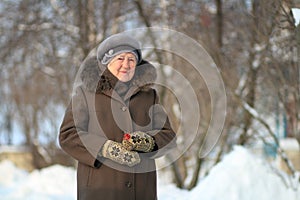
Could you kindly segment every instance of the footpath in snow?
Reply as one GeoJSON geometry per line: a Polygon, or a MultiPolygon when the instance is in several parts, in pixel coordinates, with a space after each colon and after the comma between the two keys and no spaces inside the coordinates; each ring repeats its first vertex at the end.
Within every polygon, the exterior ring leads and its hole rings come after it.
{"type": "MultiPolygon", "coordinates": [[[[246,149],[237,145],[232,152],[225,156],[223,160],[211,170],[208,176],[201,180],[197,186],[192,191],[181,190],[170,184],[165,184],[165,180],[159,180],[158,191],[159,200],[182,200],[186,199],[193,200],[251,200],[255,199],[260,200],[299,200],[300,194],[300,186],[298,182],[285,174],[281,172],[280,176],[276,174],[270,165],[258,157],[252,154],[246,149]]],[[[17,168],[10,161],[4,161],[0,163],[0,194],[1,200],[76,200],[76,173],[74,169],[57,165],[52,166],[41,170],[37,170],[30,173],[17,168]]]]}

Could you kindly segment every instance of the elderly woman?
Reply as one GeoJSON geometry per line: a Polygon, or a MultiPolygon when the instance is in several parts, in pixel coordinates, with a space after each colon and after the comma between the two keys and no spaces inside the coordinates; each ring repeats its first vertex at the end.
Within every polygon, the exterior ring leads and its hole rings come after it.
{"type": "Polygon", "coordinates": [[[156,78],[155,68],[148,62],[142,59],[139,42],[133,38],[123,34],[116,34],[103,41],[98,47],[96,56],[88,58],[83,64],[80,73],[80,83],[75,88],[69,105],[66,111],[60,130],[59,141],[62,149],[78,161],[77,176],[77,198],[82,200],[92,199],[119,200],[132,200],[136,199],[151,200],[157,199],[155,158],[163,155],[176,146],[175,134],[170,125],[167,115],[159,104],[157,93],[151,86],[156,78]]]}

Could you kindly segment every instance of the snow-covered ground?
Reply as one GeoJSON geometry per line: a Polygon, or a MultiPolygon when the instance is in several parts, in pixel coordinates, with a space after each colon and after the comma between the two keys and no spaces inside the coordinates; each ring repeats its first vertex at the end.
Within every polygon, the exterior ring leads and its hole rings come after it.
{"type": "MultiPolygon", "coordinates": [[[[251,200],[255,199],[262,200],[299,200],[300,194],[300,186],[298,182],[282,172],[275,173],[276,170],[263,160],[246,149],[237,145],[232,152],[226,155],[222,161],[212,169],[209,175],[200,181],[198,185],[192,191],[181,190],[164,180],[159,179],[158,188],[158,192],[159,200],[180,200],[184,199],[195,200],[251,200]]],[[[57,165],[49,167],[39,171],[34,171],[30,173],[17,168],[10,161],[4,161],[0,163],[0,200],[72,200],[76,199],[76,181],[74,169],[57,165]]]]}

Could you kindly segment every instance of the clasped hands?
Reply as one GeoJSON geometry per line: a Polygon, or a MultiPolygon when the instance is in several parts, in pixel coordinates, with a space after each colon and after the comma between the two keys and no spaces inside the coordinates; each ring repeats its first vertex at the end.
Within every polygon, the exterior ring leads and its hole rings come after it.
{"type": "Polygon", "coordinates": [[[148,135],[148,134],[141,131],[135,131],[137,132],[129,133],[125,133],[123,137],[122,143],[120,143],[110,140],[106,141],[102,148],[101,152],[100,152],[103,157],[110,159],[120,164],[126,165],[130,167],[131,167],[141,162],[138,152],[151,152],[155,146],[155,142],[152,136],[148,135]]]}
{"type": "Polygon", "coordinates": [[[145,133],[141,131],[135,131],[137,132],[130,133],[126,133],[124,134],[122,143],[125,148],[129,151],[147,152],[151,152],[153,150],[154,146],[154,138],[145,133]]]}

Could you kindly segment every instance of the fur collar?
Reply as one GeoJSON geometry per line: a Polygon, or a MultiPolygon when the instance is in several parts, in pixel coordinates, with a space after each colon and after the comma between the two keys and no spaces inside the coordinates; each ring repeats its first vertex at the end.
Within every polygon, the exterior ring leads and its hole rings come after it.
{"type": "MultiPolygon", "coordinates": [[[[106,68],[105,66],[98,62],[97,58],[94,56],[85,60],[81,69],[80,77],[82,81],[84,88],[88,90],[90,92],[95,92],[97,93],[102,92],[106,90],[113,89],[109,77],[104,76],[102,75],[106,68]]],[[[131,81],[131,87],[134,86],[142,90],[145,89],[149,88],[154,82],[155,81],[157,76],[155,67],[147,61],[143,60],[142,60],[140,64],[136,67],[135,75],[131,81]]]]}

